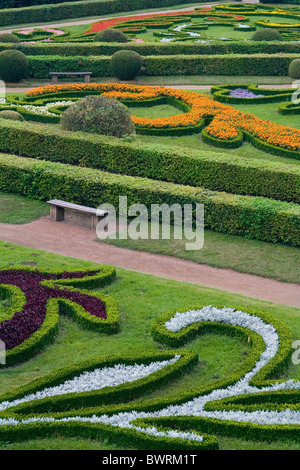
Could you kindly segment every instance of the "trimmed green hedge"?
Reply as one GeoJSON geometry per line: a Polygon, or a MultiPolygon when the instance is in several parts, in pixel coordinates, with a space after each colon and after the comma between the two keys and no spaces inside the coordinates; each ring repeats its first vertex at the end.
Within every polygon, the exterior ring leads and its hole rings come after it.
{"type": "Polygon", "coordinates": [[[184,186],[143,178],[117,175],[96,170],[49,162],[41,162],[33,159],[2,155],[0,159],[0,189],[5,192],[9,192],[34,198],[45,199],[57,198],[96,207],[103,203],[108,203],[118,207],[120,196],[127,196],[129,206],[135,203],[143,204],[150,209],[151,204],[205,204],[205,221],[206,227],[212,230],[272,242],[285,243],[294,246],[300,246],[300,208],[296,204],[277,201],[261,197],[239,196],[222,192],[213,192],[201,187],[184,186]]]}
{"type": "Polygon", "coordinates": [[[291,202],[300,203],[300,167],[296,165],[290,165],[229,155],[174,148],[160,145],[146,145],[139,142],[128,142],[101,136],[92,136],[82,133],[75,134],[38,124],[21,123],[2,121],[0,125],[0,151],[7,152],[23,156],[88,167],[111,172],[143,177],[193,186],[203,186],[211,190],[266,197],[291,202]]]}
{"type": "MultiPolygon", "coordinates": [[[[246,56],[241,54],[229,55],[191,55],[147,56],[144,58],[145,62],[145,69],[144,74],[148,76],[193,75],[222,75],[239,76],[243,75],[258,76],[287,76],[289,65],[292,60],[299,56],[295,54],[275,54],[271,55],[261,54],[254,54],[250,56],[246,56]]],[[[110,56],[74,56],[68,57],[56,55],[56,56],[37,56],[28,56],[29,60],[29,68],[28,77],[33,78],[49,78],[49,72],[64,72],[73,71],[73,72],[90,70],[94,76],[109,77],[113,76],[110,56]]]]}
{"type": "MultiPolygon", "coordinates": [[[[20,8],[13,8],[0,10],[0,26],[3,26],[32,23],[41,23],[50,22],[58,20],[85,17],[96,17],[113,13],[134,10],[172,6],[178,4],[190,3],[190,0],[101,0],[97,1],[93,0],[76,1],[72,1],[50,5],[43,5],[20,8]]],[[[203,3],[204,0],[195,0],[196,3],[203,3]]]]}
{"type": "MultiPolygon", "coordinates": [[[[240,41],[196,43],[192,42],[160,43],[149,43],[151,42],[137,43],[132,42],[120,45],[120,44],[73,42],[70,36],[67,42],[44,43],[11,45],[28,56],[39,55],[45,56],[48,55],[69,56],[98,56],[100,55],[111,56],[116,52],[126,49],[133,50],[143,56],[184,55],[216,55],[220,54],[224,55],[231,54],[276,54],[280,53],[291,54],[300,54],[300,44],[296,42],[264,42],[250,41],[244,42],[240,41]]],[[[7,49],[9,45],[0,44],[0,51],[5,48],[7,49]]]]}
{"type": "Polygon", "coordinates": [[[186,75],[220,75],[239,76],[243,75],[256,76],[287,76],[289,65],[292,60],[299,56],[296,54],[275,54],[271,55],[263,54],[254,54],[249,56],[240,54],[231,55],[191,55],[187,56],[183,55],[171,56],[146,56],[145,61],[146,70],[145,74],[149,76],[186,75]]]}

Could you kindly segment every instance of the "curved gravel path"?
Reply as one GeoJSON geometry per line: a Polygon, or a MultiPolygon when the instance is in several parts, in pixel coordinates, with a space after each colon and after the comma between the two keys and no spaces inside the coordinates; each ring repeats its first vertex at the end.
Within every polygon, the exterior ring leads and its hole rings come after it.
{"type": "Polygon", "coordinates": [[[240,273],[227,269],[216,268],[176,258],[142,252],[136,252],[95,241],[96,234],[94,230],[62,222],[58,223],[51,220],[49,216],[45,216],[29,224],[21,225],[14,225],[0,224],[0,240],[75,258],[79,258],[152,275],[159,277],[181,281],[218,289],[284,305],[300,308],[300,285],[294,284],[289,284],[253,275],[240,273]]]}

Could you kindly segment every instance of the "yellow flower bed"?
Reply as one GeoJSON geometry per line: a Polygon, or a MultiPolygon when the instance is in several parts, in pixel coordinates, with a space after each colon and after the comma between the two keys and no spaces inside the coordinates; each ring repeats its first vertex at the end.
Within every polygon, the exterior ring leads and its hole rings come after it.
{"type": "Polygon", "coordinates": [[[98,92],[103,95],[117,99],[142,101],[160,97],[167,97],[185,102],[189,108],[188,112],[169,117],[152,119],[132,116],[134,122],[137,127],[156,129],[189,127],[198,125],[204,118],[214,118],[206,129],[208,134],[218,139],[229,140],[236,138],[239,131],[246,131],[261,140],[275,146],[295,151],[300,151],[300,130],[277,124],[271,121],[257,118],[252,114],[239,111],[230,106],[217,102],[205,95],[189,91],[159,87],[128,85],[110,83],[106,84],[99,84],[81,84],[51,85],[37,88],[26,93],[26,97],[35,97],[40,98],[46,94],[57,94],[64,92],[98,92]]]}

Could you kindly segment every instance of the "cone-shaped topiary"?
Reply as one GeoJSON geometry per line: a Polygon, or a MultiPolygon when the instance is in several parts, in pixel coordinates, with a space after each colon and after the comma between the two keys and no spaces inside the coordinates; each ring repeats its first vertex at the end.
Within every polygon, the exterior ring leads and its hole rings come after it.
{"type": "Polygon", "coordinates": [[[2,110],[4,111],[0,111],[0,119],[9,119],[13,120],[22,121],[24,120],[23,116],[19,113],[15,111],[11,110],[2,110]]]}
{"type": "Polygon", "coordinates": [[[61,118],[61,125],[63,129],[73,131],[82,131],[92,133],[102,134],[119,138],[135,134],[135,127],[128,109],[124,105],[113,98],[109,98],[104,96],[89,96],[71,105],[63,114],[61,118]]]}
{"type": "Polygon", "coordinates": [[[9,82],[18,82],[27,75],[29,65],[29,61],[27,57],[21,52],[16,50],[5,50],[0,53],[0,79],[9,82]]]}
{"type": "Polygon", "coordinates": [[[252,35],[251,40],[258,41],[284,41],[284,39],[282,35],[276,30],[271,28],[264,28],[258,30],[252,35]]]}
{"type": "Polygon", "coordinates": [[[131,80],[135,78],[140,72],[143,64],[143,60],[141,56],[137,52],[129,50],[122,50],[124,51],[119,51],[115,53],[112,57],[112,68],[114,75],[118,78],[122,80],[131,80]]]}
{"type": "Polygon", "coordinates": [[[0,43],[19,43],[20,41],[20,39],[16,35],[9,33],[4,33],[0,34],[0,43]]]}
{"type": "Polygon", "coordinates": [[[300,59],[295,59],[290,63],[289,70],[289,76],[294,79],[300,79],[300,59]]]}
{"type": "Polygon", "coordinates": [[[124,43],[128,42],[127,36],[121,31],[116,29],[108,29],[98,32],[93,39],[93,41],[98,42],[113,42],[124,43]]]}

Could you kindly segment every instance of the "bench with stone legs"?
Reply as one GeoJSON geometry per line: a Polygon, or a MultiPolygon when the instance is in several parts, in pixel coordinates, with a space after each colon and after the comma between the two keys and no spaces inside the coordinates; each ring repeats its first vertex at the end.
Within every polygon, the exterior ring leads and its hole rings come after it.
{"type": "Polygon", "coordinates": [[[51,219],[59,222],[64,220],[65,216],[65,210],[77,211],[83,213],[90,214],[92,217],[91,223],[92,229],[96,229],[97,225],[102,219],[106,218],[109,213],[108,211],[102,210],[97,209],[75,204],[60,200],[51,200],[46,202],[50,205],[50,215],[51,219]]]}
{"type": "Polygon", "coordinates": [[[58,83],[58,77],[75,77],[79,76],[80,77],[84,77],[84,81],[85,83],[89,83],[90,82],[90,78],[92,74],[92,72],[50,72],[50,76],[52,77],[52,83],[58,83]]]}

